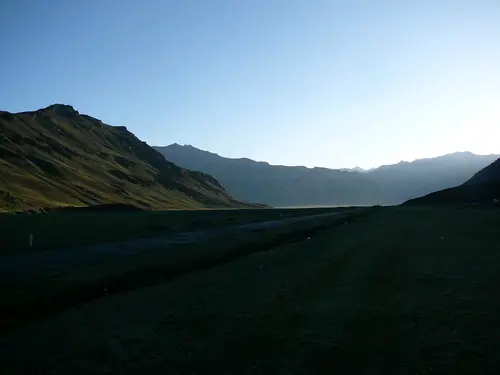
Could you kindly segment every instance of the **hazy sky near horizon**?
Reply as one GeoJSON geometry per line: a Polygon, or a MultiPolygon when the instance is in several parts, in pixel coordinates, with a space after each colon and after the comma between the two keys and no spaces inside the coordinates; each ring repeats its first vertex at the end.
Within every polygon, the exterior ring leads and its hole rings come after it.
{"type": "Polygon", "coordinates": [[[369,167],[466,150],[481,154],[500,152],[500,0],[341,1],[329,0],[186,0],[86,0],[3,0],[0,4],[0,43],[2,50],[0,77],[0,109],[14,112],[32,110],[55,103],[71,104],[80,112],[99,118],[110,125],[123,125],[151,145],[188,144],[229,157],[247,157],[276,164],[333,167],[369,167]]]}

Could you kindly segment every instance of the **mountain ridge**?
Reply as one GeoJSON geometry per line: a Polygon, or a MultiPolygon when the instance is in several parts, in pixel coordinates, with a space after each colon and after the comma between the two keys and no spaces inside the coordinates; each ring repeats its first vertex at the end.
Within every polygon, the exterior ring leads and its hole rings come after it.
{"type": "Polygon", "coordinates": [[[316,169],[320,169],[340,171],[362,171],[366,172],[373,171],[383,167],[392,167],[398,165],[404,165],[417,162],[417,163],[436,160],[448,159],[460,156],[495,157],[500,159],[500,154],[491,153],[489,154],[479,154],[469,151],[458,151],[431,157],[418,158],[410,161],[406,160],[400,160],[399,162],[390,164],[383,164],[376,167],[368,168],[364,168],[357,166],[350,168],[345,167],[335,168],[320,166],[309,167],[304,165],[294,165],[272,164],[265,161],[261,161],[245,157],[229,157],[223,156],[219,153],[201,149],[191,144],[182,144],[175,142],[174,143],[162,146],[151,146],[156,149],[173,148],[171,147],[187,148],[226,159],[233,160],[245,160],[277,167],[282,167],[316,169]]]}
{"type": "Polygon", "coordinates": [[[500,158],[473,175],[474,176],[459,186],[434,192],[405,202],[406,205],[435,205],[458,204],[485,204],[489,205],[493,204],[497,205],[500,200],[500,158]]]}
{"type": "Polygon", "coordinates": [[[35,209],[44,207],[79,206],[114,203],[132,204],[141,208],[154,209],[220,207],[245,207],[250,205],[236,200],[229,195],[215,178],[202,172],[190,171],[166,160],[161,154],[139,139],[124,126],[112,126],[90,116],[81,114],[70,105],[53,104],[37,110],[15,113],[0,111],[0,208],[9,210],[18,209],[35,209]]]}
{"type": "Polygon", "coordinates": [[[333,169],[320,167],[290,166],[273,165],[266,162],[259,162],[246,158],[225,158],[216,153],[198,149],[191,145],[182,145],[175,143],[168,146],[156,147],[166,158],[184,167],[213,174],[236,198],[245,199],[259,196],[259,201],[276,206],[314,205],[318,204],[331,205],[345,205],[400,204],[409,199],[418,197],[431,192],[459,185],[467,180],[475,173],[495,159],[498,155],[477,155],[467,151],[447,154],[432,158],[417,159],[411,162],[402,162],[391,165],[385,165],[369,170],[360,171],[349,169],[333,169]],[[265,193],[271,189],[272,193],[265,193]]]}

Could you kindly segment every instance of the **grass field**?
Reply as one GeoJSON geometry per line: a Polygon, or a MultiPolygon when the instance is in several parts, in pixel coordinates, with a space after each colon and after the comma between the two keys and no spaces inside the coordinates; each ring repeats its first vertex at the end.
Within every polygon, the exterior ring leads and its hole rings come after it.
{"type": "MultiPolygon", "coordinates": [[[[314,232],[328,226],[342,225],[366,214],[370,209],[323,210],[284,210],[273,213],[269,210],[221,211],[200,211],[198,218],[205,217],[208,224],[203,231],[182,233],[186,226],[193,226],[193,211],[177,212],[175,216],[182,218],[184,225],[177,228],[180,232],[162,232],[160,236],[135,239],[109,243],[32,252],[21,252],[17,254],[5,254],[0,265],[0,311],[4,312],[0,323],[0,332],[37,320],[63,309],[105,296],[150,285],[172,279],[197,270],[207,269],[251,253],[264,250],[279,244],[302,240],[314,232]],[[280,217],[280,221],[262,221],[273,217],[280,217]],[[206,229],[218,223],[218,228],[206,229]],[[230,218],[226,222],[220,218],[230,218]],[[233,225],[238,222],[244,225],[233,225]],[[238,215],[235,221],[233,215],[238,215]]],[[[164,213],[159,218],[167,219],[169,213],[164,213]]],[[[47,230],[56,231],[54,225],[47,230]]]]}
{"type": "MultiPolygon", "coordinates": [[[[67,310],[4,335],[0,345],[0,363],[5,374],[29,373],[52,374],[118,373],[227,374],[303,374],[308,373],[379,374],[497,374],[500,370],[497,344],[500,340],[500,300],[496,297],[500,278],[500,213],[497,209],[392,207],[378,209],[342,225],[325,225],[294,241],[281,241],[260,249],[259,243],[270,235],[256,234],[253,245],[256,250],[205,269],[196,269],[167,282],[105,297],[67,310]]],[[[234,239],[233,248],[242,245],[234,239]]]]}
{"type": "Polygon", "coordinates": [[[187,210],[124,212],[51,212],[47,213],[23,214],[0,213],[0,253],[12,253],[30,250],[44,250],[71,246],[71,247],[136,238],[157,236],[156,235],[188,231],[195,231],[212,228],[269,220],[277,220],[294,217],[346,210],[348,208],[311,208],[309,209],[261,209],[187,210]],[[29,246],[29,235],[34,234],[33,247],[29,246]]]}

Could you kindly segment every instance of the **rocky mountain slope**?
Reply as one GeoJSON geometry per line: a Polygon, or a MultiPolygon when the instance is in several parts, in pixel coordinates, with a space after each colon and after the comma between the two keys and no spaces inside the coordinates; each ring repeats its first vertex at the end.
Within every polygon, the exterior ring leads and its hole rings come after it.
{"type": "Polygon", "coordinates": [[[123,203],[149,209],[219,207],[239,207],[247,205],[232,198],[213,177],[204,173],[190,171],[165,160],[162,155],[136,137],[124,127],[107,125],[97,119],[79,113],[70,106],[57,104],[36,111],[19,113],[0,112],[0,210],[36,209],[43,207],[82,206],[109,203],[123,203]]]}
{"type": "Polygon", "coordinates": [[[367,171],[345,170],[336,170],[323,168],[290,167],[270,165],[264,162],[257,162],[247,158],[235,159],[226,158],[188,145],[173,144],[165,147],[156,147],[167,159],[183,167],[211,174],[236,198],[261,202],[276,206],[337,205],[351,205],[400,204],[409,199],[417,197],[439,190],[460,185],[469,179],[478,171],[496,159],[499,155],[476,155],[466,152],[456,153],[433,158],[388,165],[367,171]]]}

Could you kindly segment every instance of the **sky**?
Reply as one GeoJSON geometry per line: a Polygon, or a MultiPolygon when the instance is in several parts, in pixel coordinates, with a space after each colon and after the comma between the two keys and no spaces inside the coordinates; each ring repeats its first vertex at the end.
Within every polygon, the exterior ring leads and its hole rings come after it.
{"type": "Polygon", "coordinates": [[[359,166],[366,168],[460,151],[470,151],[480,154],[500,153],[500,2],[496,0],[377,0],[142,0],[1,0],[0,5],[0,110],[15,112],[33,110],[55,103],[63,103],[112,125],[123,125],[150,145],[188,144],[229,157],[246,157],[275,164],[345,168],[359,166]]]}

